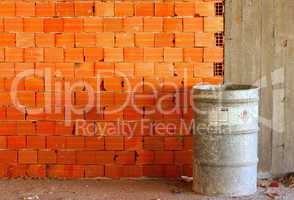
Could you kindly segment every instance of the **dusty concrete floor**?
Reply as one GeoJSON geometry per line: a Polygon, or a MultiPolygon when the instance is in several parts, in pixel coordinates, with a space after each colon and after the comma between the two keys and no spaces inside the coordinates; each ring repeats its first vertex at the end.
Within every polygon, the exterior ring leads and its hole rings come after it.
{"type": "MultiPolygon", "coordinates": [[[[158,180],[77,180],[69,181],[47,180],[0,180],[0,199],[3,200],[80,200],[98,200],[102,199],[113,200],[201,200],[223,200],[226,198],[214,198],[195,195],[195,194],[191,192],[191,183],[188,183],[180,181],[158,180]]],[[[258,193],[254,196],[242,198],[239,200],[260,200],[271,199],[264,193],[269,192],[276,192],[280,195],[273,199],[290,200],[294,200],[294,190],[286,188],[272,188],[268,189],[260,188],[258,193]]],[[[239,198],[230,198],[234,200],[239,198]]]]}

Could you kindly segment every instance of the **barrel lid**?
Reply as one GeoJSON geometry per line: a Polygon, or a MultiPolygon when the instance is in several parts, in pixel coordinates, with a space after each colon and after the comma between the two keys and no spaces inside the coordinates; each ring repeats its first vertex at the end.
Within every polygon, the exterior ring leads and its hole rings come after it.
{"type": "Polygon", "coordinates": [[[244,100],[248,101],[254,100],[254,101],[259,99],[259,88],[255,86],[251,85],[233,84],[221,84],[217,85],[207,84],[199,84],[194,86],[193,87],[193,99],[199,99],[214,100],[218,101],[223,100],[225,101],[228,100],[232,101],[237,100],[244,100]]]}

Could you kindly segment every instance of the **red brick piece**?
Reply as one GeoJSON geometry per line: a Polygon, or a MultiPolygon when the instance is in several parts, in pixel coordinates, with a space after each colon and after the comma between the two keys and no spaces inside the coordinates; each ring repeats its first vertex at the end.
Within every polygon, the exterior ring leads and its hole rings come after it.
{"type": "Polygon", "coordinates": [[[108,150],[123,150],[124,148],[124,141],[123,137],[117,136],[107,136],[109,137],[105,137],[105,149],[108,150]]]}
{"type": "Polygon", "coordinates": [[[31,150],[21,150],[23,151],[19,151],[19,163],[26,164],[32,164],[37,163],[37,151],[31,150]]]}
{"type": "Polygon", "coordinates": [[[55,18],[57,19],[51,18],[47,19],[44,19],[44,32],[63,32],[64,28],[63,27],[63,23],[64,25],[63,19],[55,18]]]}

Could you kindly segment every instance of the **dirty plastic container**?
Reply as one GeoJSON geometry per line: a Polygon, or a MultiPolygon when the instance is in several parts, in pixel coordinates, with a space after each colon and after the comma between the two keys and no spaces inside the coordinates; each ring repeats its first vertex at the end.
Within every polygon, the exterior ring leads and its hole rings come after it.
{"type": "Polygon", "coordinates": [[[194,192],[212,196],[242,196],[254,194],[257,189],[257,169],[258,159],[257,155],[258,131],[258,113],[259,93],[258,88],[248,85],[198,85],[193,87],[193,104],[195,115],[195,124],[193,138],[193,190],[194,192]]]}

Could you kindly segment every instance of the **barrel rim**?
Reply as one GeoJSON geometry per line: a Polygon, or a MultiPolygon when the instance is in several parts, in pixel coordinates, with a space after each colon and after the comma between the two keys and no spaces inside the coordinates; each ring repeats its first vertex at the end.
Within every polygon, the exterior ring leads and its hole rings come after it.
{"type": "Polygon", "coordinates": [[[198,84],[194,86],[193,87],[194,90],[196,90],[204,92],[231,92],[240,91],[245,92],[243,91],[257,90],[260,88],[258,87],[253,85],[245,84],[239,84],[231,83],[229,84],[198,84]]]}

